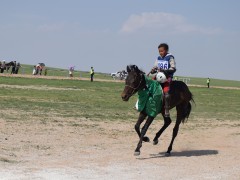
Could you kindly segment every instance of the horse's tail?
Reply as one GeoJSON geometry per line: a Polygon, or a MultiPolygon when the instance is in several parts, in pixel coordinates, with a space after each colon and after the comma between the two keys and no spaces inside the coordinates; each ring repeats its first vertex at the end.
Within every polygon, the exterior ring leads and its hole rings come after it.
{"type": "Polygon", "coordinates": [[[181,118],[181,122],[183,123],[186,122],[189,117],[190,114],[192,109],[192,103],[196,104],[195,103],[193,98],[193,94],[190,91],[188,87],[184,82],[180,81],[173,81],[172,86],[170,90],[173,95],[175,94],[175,102],[176,102],[180,103],[177,106],[177,115],[180,120],[181,118]]]}

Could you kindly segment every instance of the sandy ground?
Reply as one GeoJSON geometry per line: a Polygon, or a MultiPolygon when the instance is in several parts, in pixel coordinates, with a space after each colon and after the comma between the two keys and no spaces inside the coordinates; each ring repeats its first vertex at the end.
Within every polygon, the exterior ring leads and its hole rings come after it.
{"type": "MultiPolygon", "coordinates": [[[[160,139],[160,144],[155,146],[151,143],[144,143],[141,152],[141,156],[134,156],[134,150],[138,142],[138,138],[134,130],[134,122],[121,122],[101,121],[82,119],[63,119],[54,117],[50,120],[46,121],[36,118],[25,121],[8,121],[0,118],[0,179],[200,179],[240,179],[240,123],[231,121],[220,122],[215,120],[206,120],[191,121],[191,119],[185,124],[181,126],[179,134],[175,142],[172,154],[169,158],[164,155],[170,141],[173,125],[173,122],[160,139]]],[[[147,133],[150,139],[153,139],[155,134],[162,124],[162,120],[158,117],[154,122],[147,133]]]]}

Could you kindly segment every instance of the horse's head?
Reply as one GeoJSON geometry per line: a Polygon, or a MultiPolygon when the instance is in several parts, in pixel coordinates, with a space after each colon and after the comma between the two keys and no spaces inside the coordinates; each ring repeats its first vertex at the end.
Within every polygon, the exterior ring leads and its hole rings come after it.
{"type": "Polygon", "coordinates": [[[127,69],[128,75],[125,81],[125,87],[121,95],[123,101],[128,101],[130,97],[145,86],[145,83],[144,72],[140,71],[136,65],[129,65],[131,66],[127,66],[127,69]]]}

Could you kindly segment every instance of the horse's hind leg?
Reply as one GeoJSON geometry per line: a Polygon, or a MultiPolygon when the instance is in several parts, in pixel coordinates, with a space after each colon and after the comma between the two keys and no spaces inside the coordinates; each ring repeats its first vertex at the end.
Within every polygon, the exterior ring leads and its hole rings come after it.
{"type": "Polygon", "coordinates": [[[157,132],[155,138],[153,140],[153,144],[156,145],[158,144],[158,140],[161,135],[166,128],[170,125],[172,121],[170,117],[164,117],[163,115],[164,120],[164,124],[161,129],[157,132]]]}
{"type": "MultiPolygon", "coordinates": [[[[140,129],[141,122],[142,123],[143,122],[147,115],[145,113],[141,112],[140,112],[138,120],[135,125],[135,130],[137,133],[140,139],[141,136],[140,129]]],[[[149,138],[145,136],[144,138],[143,136],[143,140],[144,142],[148,142],[151,140],[149,138]]]]}
{"type": "Polygon", "coordinates": [[[176,123],[173,129],[172,139],[170,144],[166,153],[166,156],[169,156],[172,150],[172,148],[174,140],[176,137],[178,133],[180,122],[181,124],[181,118],[179,121],[179,118],[176,122],[176,123]]]}
{"type": "Polygon", "coordinates": [[[184,117],[183,113],[184,113],[185,104],[181,104],[176,107],[177,112],[177,116],[176,123],[173,129],[172,139],[170,144],[166,153],[166,156],[169,156],[172,150],[172,147],[175,139],[178,133],[180,123],[181,123],[184,118],[182,117],[184,117]]]}
{"type": "Polygon", "coordinates": [[[146,122],[143,127],[141,131],[141,134],[139,142],[135,151],[134,155],[140,155],[140,149],[142,146],[142,144],[143,138],[152,122],[154,118],[149,116],[146,121],[146,122]]]}

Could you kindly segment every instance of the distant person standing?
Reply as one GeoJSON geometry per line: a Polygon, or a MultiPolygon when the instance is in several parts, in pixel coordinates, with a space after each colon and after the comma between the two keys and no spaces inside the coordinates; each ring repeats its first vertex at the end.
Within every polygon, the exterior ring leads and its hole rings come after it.
{"type": "Polygon", "coordinates": [[[93,82],[94,70],[92,66],[90,70],[91,82],[93,82]]]}
{"type": "Polygon", "coordinates": [[[70,68],[69,66],[69,76],[72,77],[73,77],[74,67],[75,66],[71,66],[70,68]]]}
{"type": "Polygon", "coordinates": [[[35,66],[33,66],[33,70],[32,74],[35,75],[36,75],[37,67],[35,66]]]}
{"type": "Polygon", "coordinates": [[[210,78],[207,78],[207,87],[210,88],[210,78]]]}
{"type": "Polygon", "coordinates": [[[14,65],[13,63],[11,74],[15,74],[17,63],[16,65],[16,61],[14,61],[14,65]]]}
{"type": "Polygon", "coordinates": [[[1,68],[0,66],[1,70],[1,73],[4,73],[5,67],[6,69],[5,60],[3,60],[1,64],[1,68]]]}
{"type": "Polygon", "coordinates": [[[15,73],[16,74],[18,74],[19,69],[21,66],[19,62],[18,62],[16,66],[15,73]]]}

